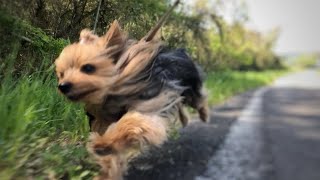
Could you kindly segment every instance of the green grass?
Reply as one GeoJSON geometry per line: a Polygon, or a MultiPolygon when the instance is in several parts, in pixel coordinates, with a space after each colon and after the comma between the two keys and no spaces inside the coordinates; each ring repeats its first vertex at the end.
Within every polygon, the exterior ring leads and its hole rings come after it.
{"type": "Polygon", "coordinates": [[[90,160],[86,151],[84,142],[87,138],[88,130],[89,130],[85,116],[81,106],[68,103],[57,92],[55,87],[56,82],[51,77],[46,80],[36,75],[31,75],[27,77],[23,77],[18,80],[12,80],[12,78],[6,78],[1,82],[0,95],[0,121],[1,125],[0,134],[0,179],[16,179],[19,177],[47,177],[56,173],[56,177],[61,178],[65,176],[76,177],[92,175],[92,172],[86,170],[96,168],[90,160]]]}
{"type": "Polygon", "coordinates": [[[230,97],[245,91],[261,86],[269,84],[277,77],[285,73],[285,71],[275,70],[267,70],[259,72],[255,71],[235,71],[213,72],[208,74],[206,79],[205,85],[208,91],[209,96],[208,100],[210,105],[214,105],[220,103],[224,101],[230,97]]]}
{"type": "MultiPolygon", "coordinates": [[[[92,161],[85,148],[85,144],[88,134],[88,126],[87,121],[81,106],[69,103],[56,91],[56,81],[50,76],[45,78],[35,74],[15,80],[9,77],[5,78],[1,83],[0,92],[0,121],[1,125],[0,134],[0,179],[19,179],[19,177],[28,177],[42,179],[53,176],[57,178],[80,179],[85,179],[90,178],[97,173],[98,168],[92,161]]],[[[276,77],[284,73],[280,71],[250,72],[240,72],[228,71],[222,72],[209,73],[206,83],[206,86],[209,92],[209,101],[211,105],[217,104],[238,93],[269,83],[276,77]]]]}

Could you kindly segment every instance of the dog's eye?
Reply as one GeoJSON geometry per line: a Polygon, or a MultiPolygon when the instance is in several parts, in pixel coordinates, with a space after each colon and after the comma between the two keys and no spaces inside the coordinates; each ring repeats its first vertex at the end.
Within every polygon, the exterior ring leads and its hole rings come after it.
{"type": "Polygon", "coordinates": [[[81,72],[88,73],[86,74],[90,74],[94,72],[95,72],[96,69],[95,66],[94,66],[90,64],[86,64],[81,67],[81,72]]]}
{"type": "Polygon", "coordinates": [[[60,78],[63,78],[64,77],[64,73],[62,72],[59,73],[60,78]]]}

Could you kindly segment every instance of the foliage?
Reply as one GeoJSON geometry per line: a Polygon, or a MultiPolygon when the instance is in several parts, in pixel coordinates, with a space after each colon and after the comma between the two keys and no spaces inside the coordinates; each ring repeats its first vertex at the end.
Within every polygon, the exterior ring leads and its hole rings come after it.
{"type": "Polygon", "coordinates": [[[208,75],[207,80],[205,84],[209,92],[209,104],[214,105],[222,102],[228,98],[236,94],[247,91],[247,90],[256,88],[263,85],[270,84],[273,80],[283,74],[287,71],[271,70],[261,72],[251,71],[230,71],[210,72],[208,75]]]}
{"type": "Polygon", "coordinates": [[[35,28],[30,25],[26,22],[9,16],[6,12],[0,10],[0,32],[3,36],[0,37],[0,39],[3,43],[0,44],[0,58],[1,62],[0,66],[3,67],[0,71],[0,80],[4,75],[4,74],[8,75],[13,73],[17,75],[26,74],[36,72],[47,71],[50,66],[51,66],[54,59],[60,52],[64,46],[70,42],[68,40],[60,39],[55,39],[51,36],[47,36],[40,28],[35,28]],[[10,72],[4,72],[4,70],[10,70],[10,72]]]}
{"type": "MultiPolygon", "coordinates": [[[[247,18],[246,7],[241,2],[235,11],[236,17],[234,22],[228,22],[217,12],[217,8],[228,3],[217,0],[216,3],[210,4],[205,0],[200,0],[191,10],[183,10],[185,5],[181,5],[181,10],[174,13],[161,31],[162,38],[171,47],[182,47],[187,48],[191,55],[197,62],[205,67],[207,71],[214,70],[232,69],[239,70],[259,70],[271,68],[281,68],[280,59],[273,51],[273,45],[276,40],[278,35],[278,31],[272,31],[268,34],[263,34],[246,28],[244,24],[247,18]]],[[[25,31],[20,34],[34,41],[34,46],[43,52],[43,48],[52,50],[60,48],[59,42],[62,44],[68,43],[61,40],[57,42],[51,37],[69,39],[73,41],[77,40],[80,30],[84,28],[92,28],[95,18],[99,1],[93,0],[29,0],[31,5],[25,8],[24,1],[12,1],[0,0],[4,2],[0,6],[4,9],[9,9],[10,13],[27,21],[33,25],[41,28],[42,30],[30,26],[22,25],[19,29],[25,31]],[[35,32],[41,38],[40,43],[38,37],[32,36],[35,32]],[[48,41],[57,43],[49,45],[48,41]],[[45,36],[44,32],[50,36],[45,36]]],[[[102,4],[97,25],[97,34],[103,34],[108,26],[114,19],[118,19],[126,31],[128,31],[130,36],[138,39],[147,33],[169,6],[168,0],[140,0],[134,1],[126,0],[122,1],[112,0],[102,0],[102,4]]],[[[23,46],[19,48],[19,54],[24,57],[33,58],[38,56],[30,53],[28,50],[32,48],[23,46]]],[[[13,29],[11,24],[8,28],[13,29]]],[[[51,55],[51,60],[55,57],[51,55]]]]}
{"type": "Polygon", "coordinates": [[[291,61],[287,63],[289,63],[291,67],[300,69],[303,68],[307,68],[314,67],[317,63],[317,59],[318,59],[316,54],[303,54],[298,56],[293,58],[294,59],[288,60],[291,61]]]}
{"type": "MultiPolygon", "coordinates": [[[[274,53],[273,48],[279,33],[278,29],[273,30],[268,33],[264,34],[245,28],[245,22],[248,18],[245,12],[246,6],[242,3],[240,3],[240,7],[236,7],[237,11],[233,14],[238,14],[233,22],[229,22],[223,18],[223,16],[219,14],[217,9],[221,6],[225,6],[229,3],[220,0],[214,1],[215,3],[210,3],[205,0],[198,0],[194,9],[195,15],[198,14],[200,21],[206,20],[207,26],[199,33],[204,34],[206,41],[202,41],[202,44],[197,44],[197,50],[203,49],[205,51],[210,51],[205,57],[196,56],[202,60],[199,62],[206,62],[204,65],[210,70],[214,69],[223,70],[227,69],[246,70],[258,70],[278,68],[282,68],[279,57],[274,53]]],[[[228,4],[237,4],[234,0],[228,4]]],[[[200,22],[199,26],[201,26],[200,22]]]]}
{"type": "MultiPolygon", "coordinates": [[[[27,20],[34,25],[43,29],[55,38],[67,38],[72,40],[76,40],[81,29],[86,28],[93,28],[99,2],[98,0],[81,0],[77,1],[73,0],[30,0],[29,6],[25,7],[25,1],[10,1],[2,0],[1,6],[7,9],[9,8],[13,10],[11,14],[27,20]]],[[[105,29],[114,19],[118,19],[125,28],[131,32],[134,37],[141,37],[149,30],[153,23],[165,10],[167,6],[167,1],[163,0],[134,0],[136,1],[126,0],[121,1],[115,0],[102,0],[99,15],[99,20],[97,25],[97,29],[99,34],[103,33],[105,29]]]]}

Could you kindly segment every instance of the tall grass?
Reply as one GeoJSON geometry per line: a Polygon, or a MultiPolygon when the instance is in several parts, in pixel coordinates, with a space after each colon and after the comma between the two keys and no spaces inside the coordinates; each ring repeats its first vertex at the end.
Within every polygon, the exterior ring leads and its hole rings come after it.
{"type": "Polygon", "coordinates": [[[4,36],[0,36],[0,40],[4,43],[0,43],[0,138],[0,179],[33,179],[36,177],[42,179],[54,176],[57,178],[75,178],[88,177],[92,176],[95,171],[87,171],[96,168],[91,161],[85,148],[85,144],[89,129],[87,120],[81,106],[69,103],[57,92],[56,87],[57,82],[54,73],[52,63],[54,59],[64,46],[69,43],[66,39],[54,39],[44,33],[41,29],[32,27],[28,23],[11,17],[0,11],[0,33],[4,36]],[[29,37],[32,41],[25,41],[20,37],[29,37]]]}
{"type": "Polygon", "coordinates": [[[82,134],[88,130],[84,123],[84,119],[78,117],[84,113],[76,106],[65,101],[57,92],[55,86],[55,80],[49,79],[44,81],[40,78],[31,74],[28,77],[22,77],[17,80],[11,78],[7,78],[1,83],[0,94],[0,113],[1,117],[0,122],[3,128],[0,131],[0,137],[5,139],[10,138],[13,136],[19,136],[27,132],[28,134],[33,133],[39,133],[42,135],[54,134],[61,133],[61,131],[66,130],[71,131],[78,134],[82,134]],[[40,128],[44,131],[39,132],[40,128]]]}
{"type": "Polygon", "coordinates": [[[64,155],[63,152],[67,145],[70,146],[67,151],[75,153],[79,151],[86,155],[84,145],[79,148],[78,143],[84,141],[89,131],[87,121],[80,105],[71,104],[64,100],[57,92],[55,87],[56,81],[52,78],[46,80],[33,73],[32,75],[22,77],[18,79],[14,79],[10,77],[6,78],[1,82],[0,93],[0,122],[1,126],[0,131],[0,170],[0,179],[12,178],[16,176],[19,177],[21,172],[23,178],[26,172],[25,169],[30,166],[33,168],[45,167],[50,168],[49,163],[57,164],[57,167],[64,167],[63,164],[67,164],[72,167],[76,164],[69,164],[67,160],[77,156],[72,154],[64,155]],[[41,163],[34,167],[29,164],[37,159],[41,159],[41,163]]]}

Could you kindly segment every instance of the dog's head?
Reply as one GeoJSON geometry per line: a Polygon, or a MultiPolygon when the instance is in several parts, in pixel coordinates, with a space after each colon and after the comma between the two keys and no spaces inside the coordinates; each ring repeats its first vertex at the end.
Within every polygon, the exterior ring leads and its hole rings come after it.
{"type": "Polygon", "coordinates": [[[122,32],[117,21],[114,21],[110,28],[104,36],[98,37],[88,30],[83,30],[80,34],[80,38],[79,42],[67,46],[63,50],[55,62],[56,68],[56,72],[59,82],[58,87],[59,91],[65,95],[69,99],[73,101],[79,101],[87,103],[99,103],[108,92],[115,80],[115,74],[117,73],[116,62],[127,44],[127,38],[126,34],[122,32]]]}
{"type": "Polygon", "coordinates": [[[95,35],[90,31],[85,29],[80,34],[80,41],[65,47],[55,62],[57,76],[59,80],[58,89],[62,93],[70,100],[83,102],[89,104],[98,104],[102,103],[108,94],[123,95],[138,92],[146,85],[146,82],[139,81],[142,73],[159,51],[162,44],[160,39],[154,38],[147,41],[143,39],[139,41],[128,39],[126,33],[122,32],[118,22],[114,21],[110,28],[104,36],[99,37],[95,35]]]}

